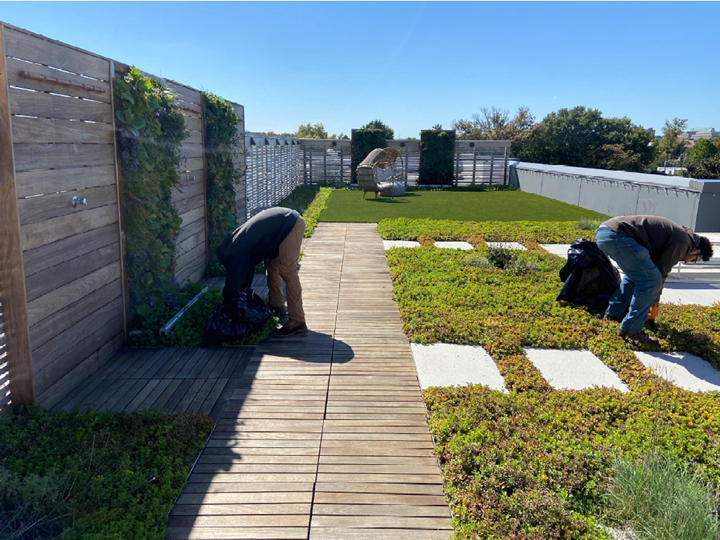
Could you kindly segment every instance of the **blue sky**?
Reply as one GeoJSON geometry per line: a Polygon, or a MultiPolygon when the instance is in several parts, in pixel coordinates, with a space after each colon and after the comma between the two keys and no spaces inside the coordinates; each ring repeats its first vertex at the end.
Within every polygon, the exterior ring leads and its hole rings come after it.
{"type": "Polygon", "coordinates": [[[633,2],[586,3],[374,2],[112,3],[1,3],[0,20],[92,51],[200,89],[208,90],[245,106],[248,131],[295,131],[300,123],[324,123],[329,133],[348,132],[378,117],[395,130],[396,138],[413,136],[437,123],[448,129],[454,119],[468,118],[482,107],[494,106],[513,111],[526,104],[538,120],[553,110],[581,105],[600,109],[605,116],[629,116],[635,123],[660,130],[666,118],[687,118],[691,127],[720,127],[717,42],[720,2],[633,2]]]}

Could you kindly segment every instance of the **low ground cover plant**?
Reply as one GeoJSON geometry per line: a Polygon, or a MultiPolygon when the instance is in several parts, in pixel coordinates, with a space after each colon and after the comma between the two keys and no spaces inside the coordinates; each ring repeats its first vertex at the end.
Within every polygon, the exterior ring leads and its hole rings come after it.
{"type": "MultiPolygon", "coordinates": [[[[720,485],[720,401],[717,394],[697,394],[669,385],[643,366],[631,351],[642,346],[627,344],[617,336],[618,324],[602,320],[602,312],[554,300],[562,286],[557,274],[566,261],[539,248],[538,242],[569,242],[580,235],[575,222],[538,224],[469,223],[423,220],[387,220],[378,225],[383,238],[418,240],[423,247],[393,249],[386,252],[395,296],[400,308],[404,330],[412,342],[481,345],[493,357],[511,393],[505,394],[480,386],[429,389],[424,393],[446,483],[446,493],[453,506],[458,538],[572,539],[579,538],[610,538],[597,523],[624,524],[629,520],[613,510],[608,501],[616,458],[634,464],[651,449],[668,457],[679,468],[686,464],[714,488],[720,485]],[[590,350],[626,383],[631,391],[625,394],[612,390],[554,391],[523,353],[523,347],[590,350]],[[466,240],[476,248],[472,251],[449,250],[433,248],[433,240],[466,240]],[[486,241],[521,241],[529,250],[512,252],[488,247],[486,241]]],[[[720,368],[720,303],[712,307],[663,305],[656,323],[647,330],[659,338],[662,350],[691,352],[720,368]]]]}
{"type": "MultiPolygon", "coordinates": [[[[446,493],[452,505],[457,538],[570,539],[611,538],[598,524],[621,526],[639,523],[631,518],[648,519],[633,513],[640,508],[620,510],[609,494],[619,498],[618,490],[626,491],[627,477],[616,478],[615,466],[619,459],[630,467],[640,467],[649,452],[660,453],[673,468],[686,469],[689,463],[700,479],[691,498],[696,502],[709,494],[705,484],[717,486],[720,479],[720,403],[716,396],[686,392],[659,381],[644,392],[621,393],[615,390],[595,389],[582,391],[501,393],[482,386],[431,388],[424,392],[430,413],[429,422],[443,470],[446,493]]],[[[655,530],[656,536],[646,538],[679,540],[718,537],[680,535],[678,529],[668,528],[667,523],[655,530]]],[[[683,504],[682,489],[687,483],[676,481],[676,486],[667,485],[665,506],[683,504]]],[[[703,515],[710,522],[715,508],[705,500],[703,505],[686,517],[703,515]]],[[[631,504],[637,506],[646,505],[654,501],[640,498],[631,504]]]]}
{"type": "Polygon", "coordinates": [[[384,240],[415,240],[423,234],[440,241],[466,241],[474,245],[479,241],[488,242],[518,242],[523,244],[554,243],[568,244],[579,238],[595,240],[595,229],[579,229],[576,221],[467,221],[440,219],[420,219],[398,218],[396,219],[383,219],[378,224],[378,231],[384,240]]]}
{"type": "Polygon", "coordinates": [[[190,468],[212,430],[212,420],[206,416],[184,414],[172,415],[152,410],[133,413],[77,412],[50,414],[40,407],[30,407],[0,415],[0,537],[15,540],[54,538],[66,540],[143,540],[164,538],[168,511],[184,486],[190,468]]]}

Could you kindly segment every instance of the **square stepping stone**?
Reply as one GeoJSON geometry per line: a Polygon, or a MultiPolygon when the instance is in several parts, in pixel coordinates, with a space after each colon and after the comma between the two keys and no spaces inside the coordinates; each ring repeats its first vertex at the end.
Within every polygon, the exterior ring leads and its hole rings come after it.
{"type": "Polygon", "coordinates": [[[570,244],[540,244],[541,247],[550,253],[557,255],[566,259],[568,255],[567,253],[569,248],[570,248],[570,244]]]}
{"type": "Polygon", "coordinates": [[[528,249],[520,243],[514,242],[486,242],[489,247],[497,249],[525,250],[528,249]]]}
{"type": "Polygon", "coordinates": [[[470,243],[466,242],[439,241],[434,242],[436,248],[447,249],[452,249],[471,250],[474,248],[470,243]]]}
{"type": "Polygon", "coordinates": [[[479,346],[470,346],[438,343],[429,345],[411,344],[411,348],[420,384],[423,389],[433,386],[451,386],[456,385],[465,386],[469,384],[480,384],[488,386],[492,389],[505,392],[504,380],[492,358],[479,346]]]}
{"type": "Polygon", "coordinates": [[[551,386],[558,390],[578,390],[596,387],[606,387],[616,389],[624,392],[628,392],[628,387],[619,379],[618,375],[607,366],[592,353],[586,350],[560,350],[524,348],[525,353],[528,358],[538,369],[551,386]]]}
{"type": "Polygon", "coordinates": [[[679,352],[664,353],[635,351],[634,353],[643,365],[652,369],[657,375],[681,388],[695,392],[720,391],[720,371],[716,369],[708,362],[703,359],[689,353],[679,352]]]}
{"type": "Polygon", "coordinates": [[[386,240],[383,240],[383,246],[385,250],[396,248],[411,248],[420,247],[419,242],[415,241],[386,240]]]}
{"type": "Polygon", "coordinates": [[[668,279],[665,284],[661,297],[661,303],[670,303],[682,305],[697,304],[709,307],[720,301],[720,284],[716,283],[706,283],[687,281],[678,281],[668,279]]]}

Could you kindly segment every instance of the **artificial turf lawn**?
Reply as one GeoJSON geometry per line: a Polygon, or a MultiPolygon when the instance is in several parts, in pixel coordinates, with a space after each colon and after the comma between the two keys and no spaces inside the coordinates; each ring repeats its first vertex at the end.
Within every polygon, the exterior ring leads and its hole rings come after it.
{"type": "Polygon", "coordinates": [[[359,222],[376,223],[383,219],[404,217],[411,218],[451,219],[462,221],[575,221],[583,217],[590,219],[600,219],[608,217],[599,213],[544,197],[519,191],[495,191],[479,192],[446,190],[438,191],[425,190],[409,191],[405,196],[392,199],[380,197],[376,199],[370,193],[363,201],[363,192],[359,190],[336,190],[331,193],[325,209],[320,216],[319,222],[359,222]]]}

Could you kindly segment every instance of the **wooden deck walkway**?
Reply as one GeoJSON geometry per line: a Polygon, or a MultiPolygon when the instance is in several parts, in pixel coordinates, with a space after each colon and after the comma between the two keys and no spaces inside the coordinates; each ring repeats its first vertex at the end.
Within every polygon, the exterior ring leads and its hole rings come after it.
{"type": "Polygon", "coordinates": [[[305,246],[300,272],[309,333],[296,337],[268,340],[256,348],[243,375],[233,381],[233,389],[213,433],[172,513],[168,525],[168,539],[371,539],[446,540],[452,535],[451,522],[409,346],[403,333],[380,238],[372,224],[320,224],[305,246]]]}

